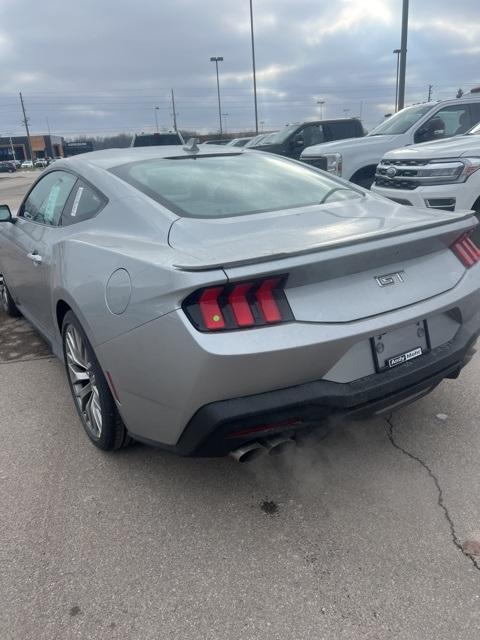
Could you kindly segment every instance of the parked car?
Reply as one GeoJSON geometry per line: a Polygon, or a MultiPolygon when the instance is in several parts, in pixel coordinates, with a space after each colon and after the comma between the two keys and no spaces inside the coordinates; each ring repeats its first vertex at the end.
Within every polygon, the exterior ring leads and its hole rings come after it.
{"type": "Polygon", "coordinates": [[[473,210],[480,214],[480,124],[466,134],[443,140],[401,148],[387,153],[378,166],[372,190],[401,204],[422,207],[452,211],[473,210]]]}
{"type": "Polygon", "coordinates": [[[271,135],[272,132],[268,133],[263,133],[258,135],[254,137],[248,142],[245,145],[246,148],[252,148],[258,145],[259,145],[260,141],[261,141],[270,135],[271,135]]]}
{"type": "Polygon", "coordinates": [[[163,133],[156,133],[150,134],[146,133],[134,134],[131,143],[131,147],[163,146],[168,145],[184,145],[184,140],[180,132],[173,132],[163,133]]]}
{"type": "Polygon", "coordinates": [[[48,162],[47,159],[43,158],[37,158],[34,163],[34,166],[37,168],[44,168],[48,166],[48,162]]]}
{"type": "Polygon", "coordinates": [[[33,168],[34,165],[33,164],[32,160],[24,160],[21,164],[21,168],[24,169],[33,168]]]}
{"type": "Polygon", "coordinates": [[[303,151],[308,147],[323,142],[345,138],[360,137],[364,135],[363,125],[357,118],[342,118],[344,119],[314,121],[292,124],[277,132],[269,134],[251,147],[266,151],[294,159],[298,159],[303,151]]]}
{"type": "Polygon", "coordinates": [[[88,437],[101,449],[117,449],[133,438],[183,454],[219,455],[231,452],[240,461],[287,445],[296,432],[316,426],[330,415],[380,413],[429,393],[443,378],[455,378],[472,356],[474,343],[480,330],[480,251],[468,237],[478,221],[472,212],[446,212],[402,207],[311,167],[266,153],[191,145],[180,148],[110,149],[58,162],[38,178],[13,219],[7,206],[0,207],[0,299],[8,315],[22,313],[43,334],[65,365],[73,400],[88,437]]]}
{"type": "Polygon", "coordinates": [[[0,161],[0,172],[5,173],[5,172],[12,173],[14,172],[18,169],[13,161],[0,161]]]}
{"type": "Polygon", "coordinates": [[[301,155],[301,160],[331,173],[342,177],[366,188],[370,188],[373,182],[377,166],[384,154],[391,150],[413,144],[450,137],[464,133],[480,121],[480,96],[477,92],[457,99],[419,104],[403,109],[383,122],[362,138],[326,143],[307,148],[301,155]]]}
{"type": "Polygon", "coordinates": [[[203,142],[203,144],[214,145],[225,145],[230,141],[228,138],[224,138],[222,139],[217,139],[207,140],[203,142]]]}
{"type": "Polygon", "coordinates": [[[238,137],[240,138],[235,138],[226,143],[226,146],[241,147],[245,146],[245,145],[254,138],[250,137],[238,137]]]}

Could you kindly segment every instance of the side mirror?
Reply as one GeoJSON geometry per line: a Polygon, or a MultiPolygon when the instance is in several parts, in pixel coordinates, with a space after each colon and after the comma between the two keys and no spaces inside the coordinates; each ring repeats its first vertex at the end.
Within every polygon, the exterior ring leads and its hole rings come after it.
{"type": "Polygon", "coordinates": [[[299,135],[296,135],[293,139],[292,143],[294,147],[295,146],[299,147],[304,146],[304,140],[303,136],[299,135]]]}
{"type": "Polygon", "coordinates": [[[9,206],[5,204],[1,204],[0,207],[0,222],[13,222],[13,219],[10,208],[9,206]]]}
{"type": "Polygon", "coordinates": [[[433,140],[439,138],[443,138],[445,134],[445,125],[443,121],[440,117],[434,117],[429,121],[420,129],[417,132],[416,136],[421,142],[433,140]]]}

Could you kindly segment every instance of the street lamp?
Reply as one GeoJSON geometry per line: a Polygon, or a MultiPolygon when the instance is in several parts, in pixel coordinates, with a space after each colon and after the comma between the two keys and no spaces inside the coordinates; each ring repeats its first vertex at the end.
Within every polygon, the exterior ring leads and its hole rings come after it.
{"type": "Polygon", "coordinates": [[[320,117],[321,121],[323,119],[323,115],[324,111],[325,100],[317,100],[317,104],[320,105],[320,117]]]}
{"type": "Polygon", "coordinates": [[[258,136],[258,113],[257,98],[256,75],[255,50],[254,37],[254,28],[253,11],[252,0],[250,0],[250,15],[251,37],[252,63],[253,75],[254,102],[255,116],[255,131],[258,136]]]}
{"type": "Polygon", "coordinates": [[[157,106],[154,107],[154,112],[156,128],[156,133],[159,133],[159,128],[158,121],[157,112],[159,109],[159,107],[157,106]]]}
{"type": "Polygon", "coordinates": [[[221,103],[220,96],[219,76],[218,67],[218,62],[225,60],[220,55],[216,57],[211,57],[209,61],[215,62],[216,68],[217,88],[218,102],[219,120],[220,132],[220,136],[223,136],[222,121],[221,103]]]}
{"type": "Polygon", "coordinates": [[[224,119],[224,129],[225,135],[227,132],[227,118],[229,114],[224,112],[222,115],[224,119]]]}
{"type": "Polygon", "coordinates": [[[399,59],[401,51],[401,49],[395,49],[392,53],[397,55],[396,74],[396,80],[395,101],[395,113],[397,112],[398,108],[398,93],[399,71],[399,59]]]}

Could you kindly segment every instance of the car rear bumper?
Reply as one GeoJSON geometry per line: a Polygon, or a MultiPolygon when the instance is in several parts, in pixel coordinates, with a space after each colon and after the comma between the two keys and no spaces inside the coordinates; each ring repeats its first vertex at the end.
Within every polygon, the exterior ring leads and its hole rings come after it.
{"type": "MultiPolygon", "coordinates": [[[[189,422],[176,445],[164,447],[180,455],[214,456],[223,455],[247,442],[278,433],[292,433],[311,428],[332,416],[364,417],[374,414],[381,414],[413,401],[429,392],[445,378],[456,378],[475,352],[474,345],[477,337],[461,327],[454,339],[419,358],[389,370],[362,378],[350,383],[339,383],[323,380],[259,394],[210,403],[199,409],[189,422]]],[[[158,443],[139,438],[150,444],[158,443]]]]}

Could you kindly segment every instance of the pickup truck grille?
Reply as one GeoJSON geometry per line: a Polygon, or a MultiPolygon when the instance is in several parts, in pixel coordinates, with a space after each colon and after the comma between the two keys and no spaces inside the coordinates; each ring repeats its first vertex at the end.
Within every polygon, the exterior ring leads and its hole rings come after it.
{"type": "Polygon", "coordinates": [[[406,190],[413,190],[421,184],[421,180],[415,179],[418,174],[418,167],[426,166],[430,160],[391,160],[385,159],[378,165],[375,177],[375,185],[381,187],[406,190]]]}
{"type": "Polygon", "coordinates": [[[302,163],[303,162],[316,168],[326,171],[327,169],[327,161],[326,157],[322,156],[314,158],[308,158],[302,159],[302,163]]]}

